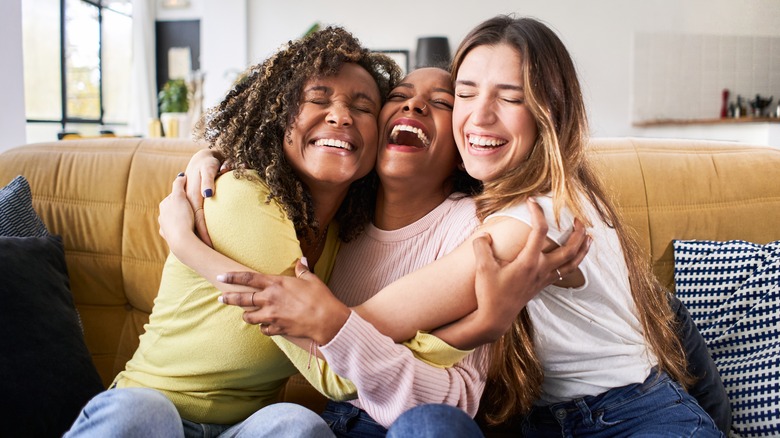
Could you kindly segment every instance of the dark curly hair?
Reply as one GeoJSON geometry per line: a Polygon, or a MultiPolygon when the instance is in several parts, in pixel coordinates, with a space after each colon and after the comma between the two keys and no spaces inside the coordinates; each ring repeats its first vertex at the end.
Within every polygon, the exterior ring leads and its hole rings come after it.
{"type": "MultiPolygon", "coordinates": [[[[220,103],[206,112],[199,122],[197,128],[198,137],[206,140],[210,146],[222,153],[227,161],[235,164],[237,177],[252,178],[244,169],[255,169],[270,189],[269,202],[273,199],[280,203],[295,226],[298,236],[310,242],[321,230],[314,213],[313,201],[309,189],[300,179],[285,158],[283,147],[285,132],[298,113],[304,84],[311,79],[336,75],[345,63],[355,63],[368,71],[377,83],[383,104],[389,92],[400,80],[401,70],[390,57],[365,49],[356,37],[342,28],[330,26],[288,43],[263,62],[248,68],[220,103]]],[[[353,183],[335,218],[340,225],[340,238],[346,242],[357,235],[372,218],[378,179],[373,169],[367,176],[353,183]]]]}

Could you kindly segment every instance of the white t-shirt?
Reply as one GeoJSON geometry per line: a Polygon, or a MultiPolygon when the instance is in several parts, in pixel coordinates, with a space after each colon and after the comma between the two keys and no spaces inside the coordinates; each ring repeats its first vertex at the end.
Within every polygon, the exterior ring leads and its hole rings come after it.
{"type": "MultiPolygon", "coordinates": [[[[641,323],[636,315],[625,260],[616,231],[601,221],[594,207],[590,206],[585,211],[593,225],[588,231],[593,239],[589,252],[579,267],[585,277],[585,284],[578,288],[563,288],[552,285],[544,289],[527,306],[535,330],[534,343],[544,370],[543,393],[539,404],[550,404],[590,395],[598,395],[610,389],[644,381],[658,361],[646,344],[641,323]]],[[[561,212],[560,229],[554,220],[552,197],[540,196],[535,198],[543,210],[549,227],[548,237],[560,245],[568,238],[573,222],[572,213],[567,209],[561,212]]],[[[531,224],[531,217],[527,205],[523,202],[487,217],[506,216],[531,224]]]]}

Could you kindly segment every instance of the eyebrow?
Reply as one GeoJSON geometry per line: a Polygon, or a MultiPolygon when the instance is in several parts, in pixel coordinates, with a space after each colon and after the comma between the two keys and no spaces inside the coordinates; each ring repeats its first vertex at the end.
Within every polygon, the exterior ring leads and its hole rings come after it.
{"type": "MultiPolygon", "coordinates": [[[[454,96],[454,91],[448,88],[435,87],[431,90],[434,92],[441,92],[449,94],[454,96]]],[[[400,87],[411,89],[416,88],[410,83],[401,83],[396,86],[397,88],[400,87]]]]}
{"type": "MultiPolygon", "coordinates": [[[[502,90],[507,90],[523,92],[525,88],[521,85],[503,84],[498,84],[497,87],[502,90]]],[[[473,81],[461,80],[456,81],[456,85],[472,86],[476,87],[476,83],[473,81]]]]}

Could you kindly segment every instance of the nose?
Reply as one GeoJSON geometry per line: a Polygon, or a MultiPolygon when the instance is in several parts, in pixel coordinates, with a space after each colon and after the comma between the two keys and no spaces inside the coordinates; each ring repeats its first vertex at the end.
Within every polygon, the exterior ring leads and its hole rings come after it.
{"type": "Polygon", "coordinates": [[[414,98],[409,98],[405,103],[403,110],[405,112],[413,112],[422,115],[428,114],[428,108],[427,104],[422,99],[414,98]]]}
{"type": "Polygon", "coordinates": [[[473,105],[471,115],[471,119],[474,124],[478,126],[482,126],[489,125],[495,121],[495,112],[491,101],[487,99],[478,99],[473,105]]]}
{"type": "Polygon", "coordinates": [[[349,107],[347,105],[339,103],[334,103],[331,107],[326,117],[326,122],[331,125],[340,126],[347,126],[351,125],[353,121],[351,115],[349,107]]]}

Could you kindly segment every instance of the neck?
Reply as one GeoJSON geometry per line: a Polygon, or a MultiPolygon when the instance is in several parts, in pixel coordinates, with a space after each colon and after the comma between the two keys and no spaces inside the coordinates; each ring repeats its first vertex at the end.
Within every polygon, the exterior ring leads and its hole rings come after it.
{"type": "Polygon", "coordinates": [[[315,236],[303,236],[300,243],[302,252],[309,262],[309,266],[313,267],[321,255],[325,245],[328,227],[346,196],[348,189],[340,191],[316,190],[312,190],[312,197],[314,204],[315,217],[319,225],[319,233],[315,236]]]}
{"type": "Polygon", "coordinates": [[[387,184],[384,180],[380,185],[377,197],[374,222],[375,226],[383,230],[395,230],[410,225],[426,215],[445,201],[451,193],[451,189],[447,183],[438,187],[426,188],[417,187],[402,183],[397,185],[387,184]]]}

